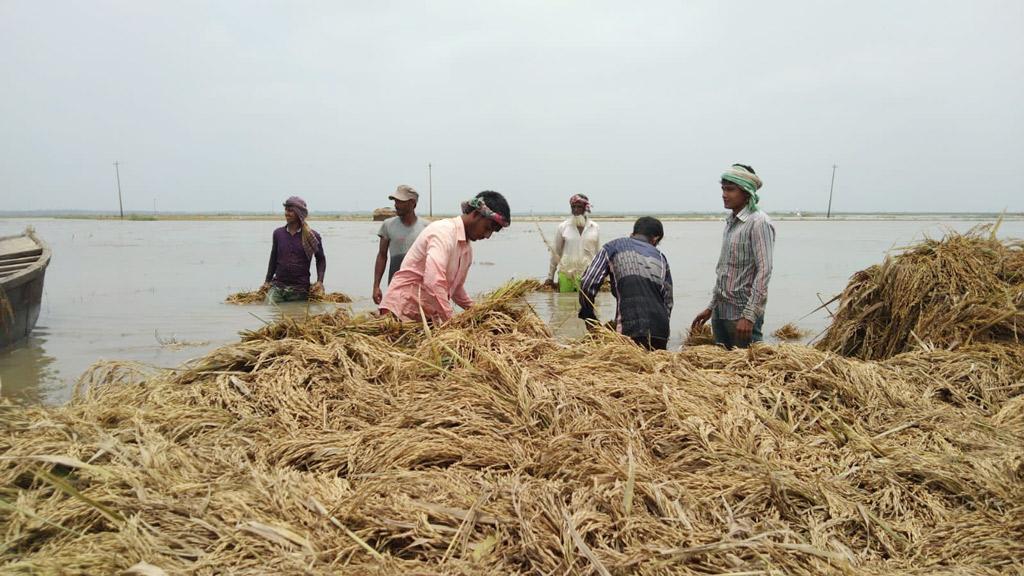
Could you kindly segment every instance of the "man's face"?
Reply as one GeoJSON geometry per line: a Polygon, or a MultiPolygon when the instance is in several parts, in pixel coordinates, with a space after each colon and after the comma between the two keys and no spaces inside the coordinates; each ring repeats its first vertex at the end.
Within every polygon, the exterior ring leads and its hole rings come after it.
{"type": "Polygon", "coordinates": [[[285,219],[287,224],[298,224],[299,222],[298,214],[295,211],[291,206],[286,206],[284,210],[285,219]]]}
{"type": "Polygon", "coordinates": [[[581,204],[572,204],[571,207],[571,214],[574,216],[584,215],[586,213],[586,209],[585,205],[581,204]]]}
{"type": "Polygon", "coordinates": [[[414,213],[417,203],[417,199],[401,200],[396,198],[394,201],[394,206],[397,216],[402,217],[414,213]]]}
{"type": "Polygon", "coordinates": [[[474,212],[472,215],[474,217],[466,228],[467,239],[471,241],[483,240],[490,238],[492,234],[501,228],[499,224],[474,212]]]}
{"type": "Polygon", "coordinates": [[[728,181],[722,181],[721,186],[723,203],[725,208],[731,210],[741,210],[747,203],[747,193],[737,185],[728,181]]]}

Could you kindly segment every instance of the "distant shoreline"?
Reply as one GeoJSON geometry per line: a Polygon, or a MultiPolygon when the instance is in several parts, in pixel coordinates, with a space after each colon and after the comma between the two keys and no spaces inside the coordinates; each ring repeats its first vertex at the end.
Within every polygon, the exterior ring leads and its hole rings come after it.
{"type": "MultiPolygon", "coordinates": [[[[1000,218],[1011,221],[1024,220],[1024,213],[842,213],[831,216],[833,221],[930,221],[939,220],[994,221],[1000,218]]],[[[282,219],[282,214],[256,213],[168,213],[138,212],[125,215],[124,221],[276,221],[282,219]]],[[[121,220],[117,214],[101,213],[50,212],[0,212],[0,220],[26,220],[55,219],[114,221],[121,220]]],[[[665,221],[719,221],[724,217],[724,213],[684,213],[652,214],[665,221]]],[[[374,221],[371,213],[326,213],[311,215],[310,221],[374,221]]],[[[789,212],[773,213],[769,211],[769,216],[776,221],[827,221],[825,214],[813,213],[804,214],[789,212]]],[[[562,220],[568,216],[563,214],[513,214],[513,221],[541,222],[562,220]]],[[[631,221],[644,214],[638,213],[617,213],[592,215],[595,221],[631,221]]],[[[452,217],[456,214],[434,214],[433,219],[452,217]]]]}

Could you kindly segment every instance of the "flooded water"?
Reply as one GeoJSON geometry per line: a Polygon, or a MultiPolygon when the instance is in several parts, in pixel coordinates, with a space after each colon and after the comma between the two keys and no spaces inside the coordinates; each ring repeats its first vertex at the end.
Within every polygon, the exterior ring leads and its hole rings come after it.
{"type": "MultiPolygon", "coordinates": [[[[3,395],[26,401],[61,402],[69,398],[76,378],[97,360],[132,360],[169,368],[237,339],[237,333],[273,320],[282,310],[262,305],[236,306],[222,303],[228,293],[258,288],[266,272],[272,230],[280,224],[268,221],[162,221],[20,220],[0,219],[0,235],[16,234],[30,223],[54,251],[47,274],[41,316],[32,336],[0,354],[0,384],[3,395]]],[[[853,272],[880,261],[886,252],[906,245],[926,235],[939,236],[947,229],[966,230],[978,222],[905,220],[809,221],[776,221],[775,271],[771,280],[765,325],[766,336],[787,321],[818,334],[827,324],[826,312],[807,314],[842,289],[853,272]]],[[[675,282],[675,306],[672,317],[673,337],[670,346],[678,347],[691,320],[708,303],[723,223],[715,221],[666,221],[666,238],[660,247],[669,259],[675,282]]],[[[354,311],[374,309],[370,294],[379,223],[332,221],[311,224],[322,233],[328,264],[325,287],[352,295],[354,311]]],[[[474,245],[475,261],[466,286],[472,295],[492,289],[512,278],[541,278],[547,273],[548,251],[534,223],[519,220],[508,230],[474,245]]],[[[574,294],[533,294],[528,300],[564,339],[582,335],[574,294]]],[[[630,232],[631,222],[601,222],[602,242],[630,232]]],[[[1008,221],[999,229],[1002,236],[1024,237],[1024,221],[1008,221]]],[[[601,319],[610,319],[615,303],[609,294],[600,294],[598,301],[601,319]]],[[[539,224],[550,239],[556,223],[543,222],[539,224]]],[[[283,313],[305,314],[306,306],[290,306],[283,313]]]]}

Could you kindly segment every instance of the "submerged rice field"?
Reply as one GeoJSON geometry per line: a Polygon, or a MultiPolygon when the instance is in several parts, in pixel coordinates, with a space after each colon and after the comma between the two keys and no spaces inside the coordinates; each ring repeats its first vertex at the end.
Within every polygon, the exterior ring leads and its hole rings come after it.
{"type": "Polygon", "coordinates": [[[1018,342],[1022,317],[1022,245],[976,232],[923,243],[853,277],[827,334],[816,347],[782,344],[731,351],[699,344],[674,352],[647,352],[606,330],[569,343],[560,342],[522,299],[531,282],[510,283],[444,326],[431,328],[342,311],[270,324],[177,370],[158,370],[132,363],[101,362],[82,377],[72,402],[56,408],[3,405],[0,470],[1,571],[6,573],[263,574],[1003,574],[1024,571],[1024,350],[1018,342]]]}

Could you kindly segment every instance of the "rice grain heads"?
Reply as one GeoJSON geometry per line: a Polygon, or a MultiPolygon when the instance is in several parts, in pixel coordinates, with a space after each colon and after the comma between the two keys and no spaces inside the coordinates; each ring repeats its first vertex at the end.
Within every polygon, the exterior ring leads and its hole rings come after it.
{"type": "Polygon", "coordinates": [[[781,345],[731,351],[707,346],[651,354],[608,330],[564,346],[520,300],[525,284],[509,285],[445,325],[429,327],[341,312],[268,326],[179,370],[153,374],[131,365],[98,365],[84,376],[75,400],[59,408],[1,406],[0,573],[94,574],[144,570],[178,574],[1000,574],[1024,571],[1024,406],[1018,385],[1024,378],[1024,351],[1015,346],[973,344],[955,352],[922,349],[878,362],[851,359],[805,346],[781,345]]]}
{"type": "MultiPolygon", "coordinates": [[[[231,294],[225,299],[225,303],[238,305],[259,304],[266,302],[267,290],[261,288],[254,291],[245,291],[231,294]]],[[[309,293],[308,303],[349,303],[353,300],[347,295],[340,292],[326,292],[320,290],[309,293]]]]}
{"type": "Polygon", "coordinates": [[[1024,326],[1024,242],[1018,240],[1002,242],[995,238],[996,227],[978,227],[965,234],[950,233],[941,240],[927,240],[877,265],[856,273],[839,298],[840,306],[830,327],[817,347],[847,356],[869,359],[887,358],[903,352],[923,348],[949,348],[975,343],[999,342],[1019,344],[1024,326]]]}

